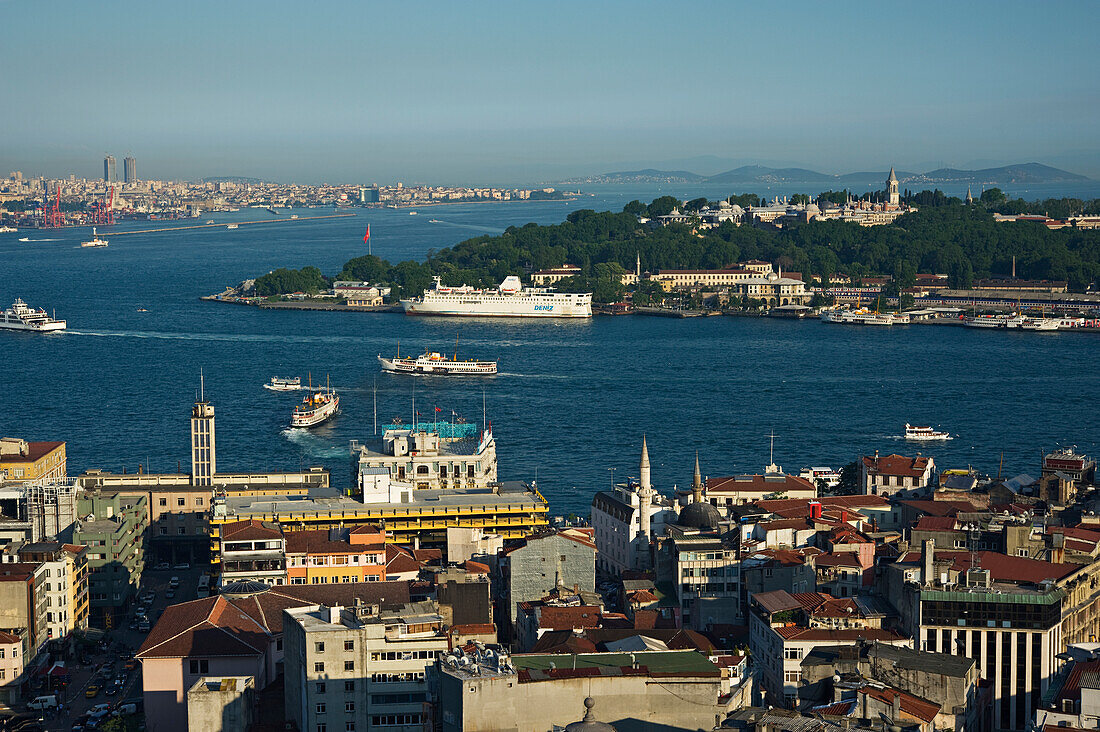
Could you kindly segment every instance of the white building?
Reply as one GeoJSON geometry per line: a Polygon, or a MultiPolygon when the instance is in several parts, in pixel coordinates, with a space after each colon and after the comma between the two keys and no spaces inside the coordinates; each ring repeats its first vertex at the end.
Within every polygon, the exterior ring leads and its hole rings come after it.
{"type": "Polygon", "coordinates": [[[640,478],[638,484],[617,485],[614,490],[598,492],[593,499],[591,515],[597,549],[597,562],[601,569],[616,575],[631,569],[646,569],[650,567],[650,540],[654,537],[664,536],[667,525],[676,521],[678,509],[673,501],[657,493],[651,485],[651,468],[646,439],[644,435],[640,464],[640,478]]]}
{"type": "Polygon", "coordinates": [[[358,473],[356,482],[361,483],[365,469],[384,468],[393,481],[406,482],[418,489],[483,488],[497,481],[497,460],[495,442],[491,428],[486,428],[478,436],[475,425],[441,423],[437,425],[421,423],[414,428],[392,425],[385,427],[379,451],[354,441],[350,442],[353,459],[357,456],[358,473]]]}

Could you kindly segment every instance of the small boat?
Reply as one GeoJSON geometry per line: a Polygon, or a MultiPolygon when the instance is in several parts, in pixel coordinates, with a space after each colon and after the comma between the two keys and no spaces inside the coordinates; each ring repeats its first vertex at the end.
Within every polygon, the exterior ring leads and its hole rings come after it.
{"type": "Polygon", "coordinates": [[[435,219],[433,218],[434,219],[429,219],[429,223],[440,223],[440,220],[435,219]]]}
{"type": "Polygon", "coordinates": [[[301,404],[295,407],[292,414],[291,427],[314,427],[329,419],[337,412],[339,405],[339,396],[329,387],[317,390],[313,389],[310,381],[309,392],[301,404]]]}
{"type": "Polygon", "coordinates": [[[205,222],[208,226],[209,225],[215,224],[215,221],[213,220],[208,220],[205,222]]]}
{"type": "Polygon", "coordinates": [[[5,226],[0,226],[0,233],[14,233],[18,231],[18,229],[14,227],[3,225],[5,226]]]}
{"type": "Polygon", "coordinates": [[[145,312],[149,312],[148,310],[142,307],[140,307],[135,311],[144,313],[145,312]]]}
{"type": "Polygon", "coordinates": [[[416,211],[411,211],[410,210],[409,215],[412,216],[418,215],[418,212],[416,211]]]}
{"type": "Polygon", "coordinates": [[[497,370],[497,361],[458,360],[457,335],[454,358],[448,358],[443,354],[428,350],[416,358],[400,356],[400,346],[399,342],[397,356],[393,358],[386,358],[379,354],[378,359],[384,372],[432,375],[452,375],[463,376],[496,375],[497,370]]]}
{"type": "Polygon", "coordinates": [[[299,218],[297,214],[295,214],[290,216],[290,219],[297,219],[299,218]]]}
{"type": "Polygon", "coordinates": [[[97,234],[97,230],[93,226],[93,238],[90,240],[82,242],[80,246],[83,248],[89,248],[108,247],[108,241],[99,239],[97,234]]]}
{"type": "Polygon", "coordinates": [[[906,423],[905,428],[905,439],[916,441],[939,441],[952,439],[949,433],[945,431],[938,431],[929,426],[914,426],[906,423]]]}
{"type": "Polygon", "coordinates": [[[239,228],[238,224],[228,224],[225,229],[232,230],[237,229],[239,228]]]}
{"type": "Polygon", "coordinates": [[[264,385],[264,388],[273,391],[295,391],[301,389],[300,377],[289,378],[285,378],[273,376],[270,382],[264,385]]]}

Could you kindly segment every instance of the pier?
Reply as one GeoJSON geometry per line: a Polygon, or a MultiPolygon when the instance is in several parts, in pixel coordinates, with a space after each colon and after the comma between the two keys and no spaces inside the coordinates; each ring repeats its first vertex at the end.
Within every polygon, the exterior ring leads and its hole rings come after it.
{"type": "Polygon", "coordinates": [[[138,230],[130,231],[110,231],[110,236],[115,237],[125,235],[153,233],[198,229],[225,228],[230,224],[235,224],[239,226],[267,224],[281,224],[330,219],[354,217],[353,213],[323,215],[293,218],[271,219],[242,222],[227,222],[216,224],[200,224],[138,230]]]}

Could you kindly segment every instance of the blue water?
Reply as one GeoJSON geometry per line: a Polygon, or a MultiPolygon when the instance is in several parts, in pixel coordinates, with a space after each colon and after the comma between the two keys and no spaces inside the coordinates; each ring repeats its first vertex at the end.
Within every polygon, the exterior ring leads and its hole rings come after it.
{"type": "MultiPolygon", "coordinates": [[[[1100,335],[1015,333],[923,326],[871,329],[806,322],[725,318],[675,320],[639,317],[597,318],[583,323],[415,318],[385,314],[271,311],[199,301],[197,297],[277,267],[316,264],[332,275],[346,259],[364,253],[363,230],[369,220],[375,253],[395,261],[528,221],[555,223],[577,207],[616,208],[639,194],[622,190],[574,203],[465,204],[408,211],[378,210],[339,220],[113,237],[107,250],[79,249],[87,230],[0,234],[0,303],[19,297],[69,320],[68,333],[47,336],[0,331],[0,365],[6,396],[0,416],[0,435],[68,442],[71,474],[89,468],[172,471],[188,462],[188,416],[202,367],[217,414],[218,468],[223,471],[329,467],[337,486],[349,482],[348,439],[368,439],[373,433],[372,388],[377,385],[379,423],[412,418],[413,391],[422,420],[455,412],[480,422],[483,397],[497,436],[502,479],[537,479],[555,513],[586,512],[594,491],[636,472],[641,434],[648,434],[655,483],[663,489],[688,482],[696,449],[709,476],[761,470],[768,460],[769,432],[775,431],[775,461],[791,472],[808,465],[839,466],[871,451],[934,454],[939,467],[975,467],[995,474],[1003,451],[1005,473],[1038,472],[1039,451],[1067,443],[1095,455],[1100,437],[1094,406],[1100,391],[1100,335]],[[473,380],[436,380],[379,374],[375,356],[395,350],[452,349],[457,331],[461,356],[500,359],[500,376],[473,380]],[[286,429],[296,396],[261,389],[270,376],[307,375],[332,382],[342,395],[341,415],[313,432],[286,429]],[[906,421],[941,425],[958,436],[944,445],[913,446],[898,438],[906,421]]],[[[203,215],[220,222],[268,218],[264,212],[203,215]]]]}

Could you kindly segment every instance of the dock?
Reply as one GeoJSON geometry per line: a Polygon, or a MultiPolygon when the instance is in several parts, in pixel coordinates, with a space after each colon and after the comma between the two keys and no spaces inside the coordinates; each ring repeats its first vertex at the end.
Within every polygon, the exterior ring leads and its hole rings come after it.
{"type": "Polygon", "coordinates": [[[126,231],[111,231],[109,236],[113,237],[136,234],[156,233],[185,230],[226,228],[230,224],[241,226],[268,224],[283,224],[330,219],[353,217],[357,214],[349,213],[303,217],[275,219],[241,222],[227,222],[216,224],[201,224],[126,231]]]}

